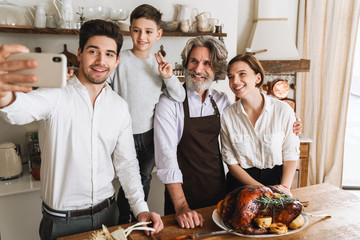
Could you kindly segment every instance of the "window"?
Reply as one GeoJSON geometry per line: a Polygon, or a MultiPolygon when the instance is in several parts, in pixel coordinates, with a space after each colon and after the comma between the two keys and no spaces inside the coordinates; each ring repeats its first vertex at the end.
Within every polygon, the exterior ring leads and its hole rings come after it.
{"type": "Polygon", "coordinates": [[[347,123],[345,137],[344,156],[343,179],[343,188],[351,190],[359,190],[353,193],[360,193],[360,129],[360,62],[360,26],[358,30],[357,45],[355,51],[355,56],[353,70],[353,74],[350,92],[349,101],[348,111],[347,116],[347,123]]]}

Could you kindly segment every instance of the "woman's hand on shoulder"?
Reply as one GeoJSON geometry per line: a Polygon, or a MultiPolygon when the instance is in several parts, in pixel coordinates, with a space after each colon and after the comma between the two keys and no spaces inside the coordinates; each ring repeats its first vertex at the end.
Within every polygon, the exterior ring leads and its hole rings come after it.
{"type": "Polygon", "coordinates": [[[293,132],[297,135],[295,136],[299,136],[301,134],[302,130],[302,128],[301,119],[296,116],[296,115],[295,113],[296,119],[296,120],[293,125],[293,132]]]}

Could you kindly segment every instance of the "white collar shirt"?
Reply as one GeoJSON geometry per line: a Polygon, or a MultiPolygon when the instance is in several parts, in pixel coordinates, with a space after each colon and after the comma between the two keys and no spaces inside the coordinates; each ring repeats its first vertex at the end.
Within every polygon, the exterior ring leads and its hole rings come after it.
{"type": "Polygon", "coordinates": [[[114,195],[115,191],[112,182],[116,175],[128,198],[135,215],[143,211],[148,211],[148,207],[145,201],[139,173],[139,168],[135,150],[131,126],[131,118],[125,101],[108,86],[104,87],[98,96],[93,107],[87,90],[75,76],[68,81],[68,85],[62,89],[39,89],[26,94],[17,92],[15,102],[7,107],[0,109],[1,113],[6,120],[12,124],[24,124],[39,120],[39,142],[41,150],[41,195],[44,202],[53,209],[60,210],[73,210],[86,208],[97,204],[103,200],[114,195]]]}
{"type": "Polygon", "coordinates": [[[293,109],[286,103],[272,97],[267,96],[263,94],[265,103],[262,111],[254,126],[251,123],[243,107],[240,100],[234,103],[224,111],[221,121],[221,138],[222,146],[221,151],[224,162],[230,165],[238,164],[245,169],[253,167],[261,169],[272,168],[276,165],[282,165],[284,161],[295,161],[299,159],[299,138],[293,132],[293,124],[295,121],[295,115],[293,109]]]}
{"type": "MultiPolygon", "coordinates": [[[[183,103],[175,102],[164,95],[162,95],[156,108],[154,123],[154,133],[155,155],[155,159],[158,177],[163,184],[178,183],[182,183],[182,174],[177,161],[177,146],[181,139],[184,127],[184,114],[183,103]]],[[[201,117],[215,115],[215,111],[210,99],[212,96],[221,114],[225,108],[231,104],[226,94],[213,89],[207,91],[205,100],[203,103],[199,94],[195,91],[187,89],[187,97],[190,117],[201,117]]]]}

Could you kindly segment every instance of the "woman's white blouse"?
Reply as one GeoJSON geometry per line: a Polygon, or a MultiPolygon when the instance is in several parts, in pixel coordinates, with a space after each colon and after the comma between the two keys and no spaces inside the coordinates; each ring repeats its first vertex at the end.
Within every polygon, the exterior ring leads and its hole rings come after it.
{"type": "Polygon", "coordinates": [[[251,123],[242,105],[240,100],[236,102],[224,110],[221,121],[221,133],[222,153],[223,161],[229,165],[238,164],[245,169],[253,167],[261,169],[272,168],[276,165],[282,165],[284,161],[295,161],[299,159],[299,138],[293,132],[293,123],[296,121],[293,109],[286,103],[275,98],[263,95],[265,102],[264,107],[254,127],[251,123]]]}

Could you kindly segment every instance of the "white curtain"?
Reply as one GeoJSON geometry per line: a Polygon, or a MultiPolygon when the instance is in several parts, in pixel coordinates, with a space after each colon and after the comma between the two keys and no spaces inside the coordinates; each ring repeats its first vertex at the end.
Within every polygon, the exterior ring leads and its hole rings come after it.
{"type": "Polygon", "coordinates": [[[340,187],[342,176],[344,142],[347,110],[351,80],[351,71],[353,63],[360,6],[359,0],[300,0],[299,9],[298,47],[300,54],[303,58],[311,60],[310,72],[300,75],[297,82],[299,96],[297,100],[301,99],[299,112],[304,126],[303,134],[311,139],[309,173],[308,184],[315,184],[327,182],[340,187]]]}

